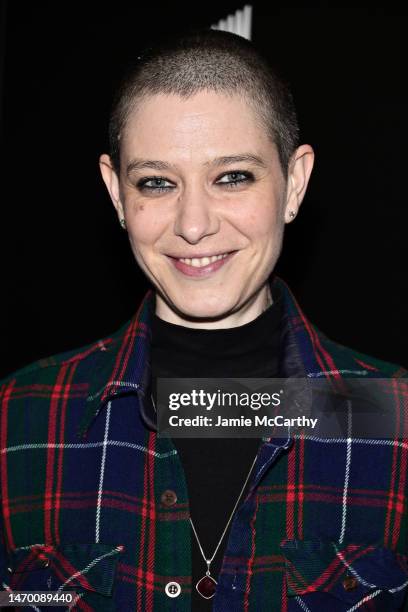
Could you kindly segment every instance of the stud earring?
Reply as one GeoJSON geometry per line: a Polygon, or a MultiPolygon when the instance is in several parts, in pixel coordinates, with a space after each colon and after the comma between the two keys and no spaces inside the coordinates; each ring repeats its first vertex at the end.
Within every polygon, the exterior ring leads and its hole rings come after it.
{"type": "Polygon", "coordinates": [[[120,218],[120,224],[123,229],[126,229],[126,223],[125,218],[120,218]]]}
{"type": "Polygon", "coordinates": [[[289,213],[289,217],[292,219],[296,216],[296,212],[294,211],[290,211],[289,213]]]}

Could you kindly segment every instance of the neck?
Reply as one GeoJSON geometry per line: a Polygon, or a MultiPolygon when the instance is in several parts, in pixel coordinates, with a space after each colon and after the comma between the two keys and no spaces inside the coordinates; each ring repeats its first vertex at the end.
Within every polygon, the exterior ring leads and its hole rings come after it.
{"type": "Polygon", "coordinates": [[[236,310],[213,318],[198,318],[186,315],[174,309],[156,292],[156,307],[155,314],[161,319],[170,323],[187,327],[199,329],[221,329],[232,328],[244,325],[254,320],[268,308],[273,302],[269,284],[267,282],[258,293],[236,310]]]}

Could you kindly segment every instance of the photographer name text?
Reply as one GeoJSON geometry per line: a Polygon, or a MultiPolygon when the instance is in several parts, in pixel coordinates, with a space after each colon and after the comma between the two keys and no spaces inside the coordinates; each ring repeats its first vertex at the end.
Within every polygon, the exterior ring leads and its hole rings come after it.
{"type": "Polygon", "coordinates": [[[255,415],[254,417],[246,417],[242,416],[238,417],[227,418],[219,416],[215,419],[211,417],[201,415],[189,418],[181,417],[175,415],[169,416],[169,426],[174,427],[242,427],[309,427],[313,430],[316,425],[318,420],[317,418],[310,418],[303,416],[293,418],[289,418],[279,415],[272,417],[255,415]]]}

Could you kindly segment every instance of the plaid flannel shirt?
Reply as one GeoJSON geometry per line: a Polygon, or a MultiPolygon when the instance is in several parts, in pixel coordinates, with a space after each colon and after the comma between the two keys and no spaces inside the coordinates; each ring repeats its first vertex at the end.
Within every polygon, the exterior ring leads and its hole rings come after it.
{"type": "MultiPolygon", "coordinates": [[[[79,594],[72,610],[97,611],[189,611],[191,607],[191,533],[187,487],[181,462],[170,438],[160,438],[146,426],[141,416],[149,375],[149,337],[154,295],[150,290],[133,319],[112,336],[77,350],[40,360],[3,380],[0,389],[0,440],[1,521],[0,572],[3,590],[74,590],[79,594]],[[167,583],[176,582],[182,592],[176,597],[169,597],[167,583]]],[[[408,580],[407,477],[408,444],[399,438],[407,436],[407,371],[332,342],[307,320],[285,282],[274,276],[272,286],[283,292],[284,308],[282,335],[284,376],[323,376],[339,385],[349,377],[389,378],[399,430],[394,440],[286,438],[262,439],[248,494],[238,508],[232,522],[212,609],[218,612],[250,611],[375,611],[408,610],[406,595],[408,580]]]]}

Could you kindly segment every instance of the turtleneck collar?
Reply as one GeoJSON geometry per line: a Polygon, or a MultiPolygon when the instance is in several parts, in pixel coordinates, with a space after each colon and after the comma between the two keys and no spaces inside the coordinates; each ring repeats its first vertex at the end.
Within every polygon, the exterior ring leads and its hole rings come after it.
{"type": "Polygon", "coordinates": [[[267,377],[276,376],[278,371],[280,330],[282,314],[282,297],[276,290],[272,297],[273,303],[255,319],[241,326],[221,329],[202,329],[192,328],[167,322],[154,315],[152,323],[152,369],[153,377],[267,377]]]}

